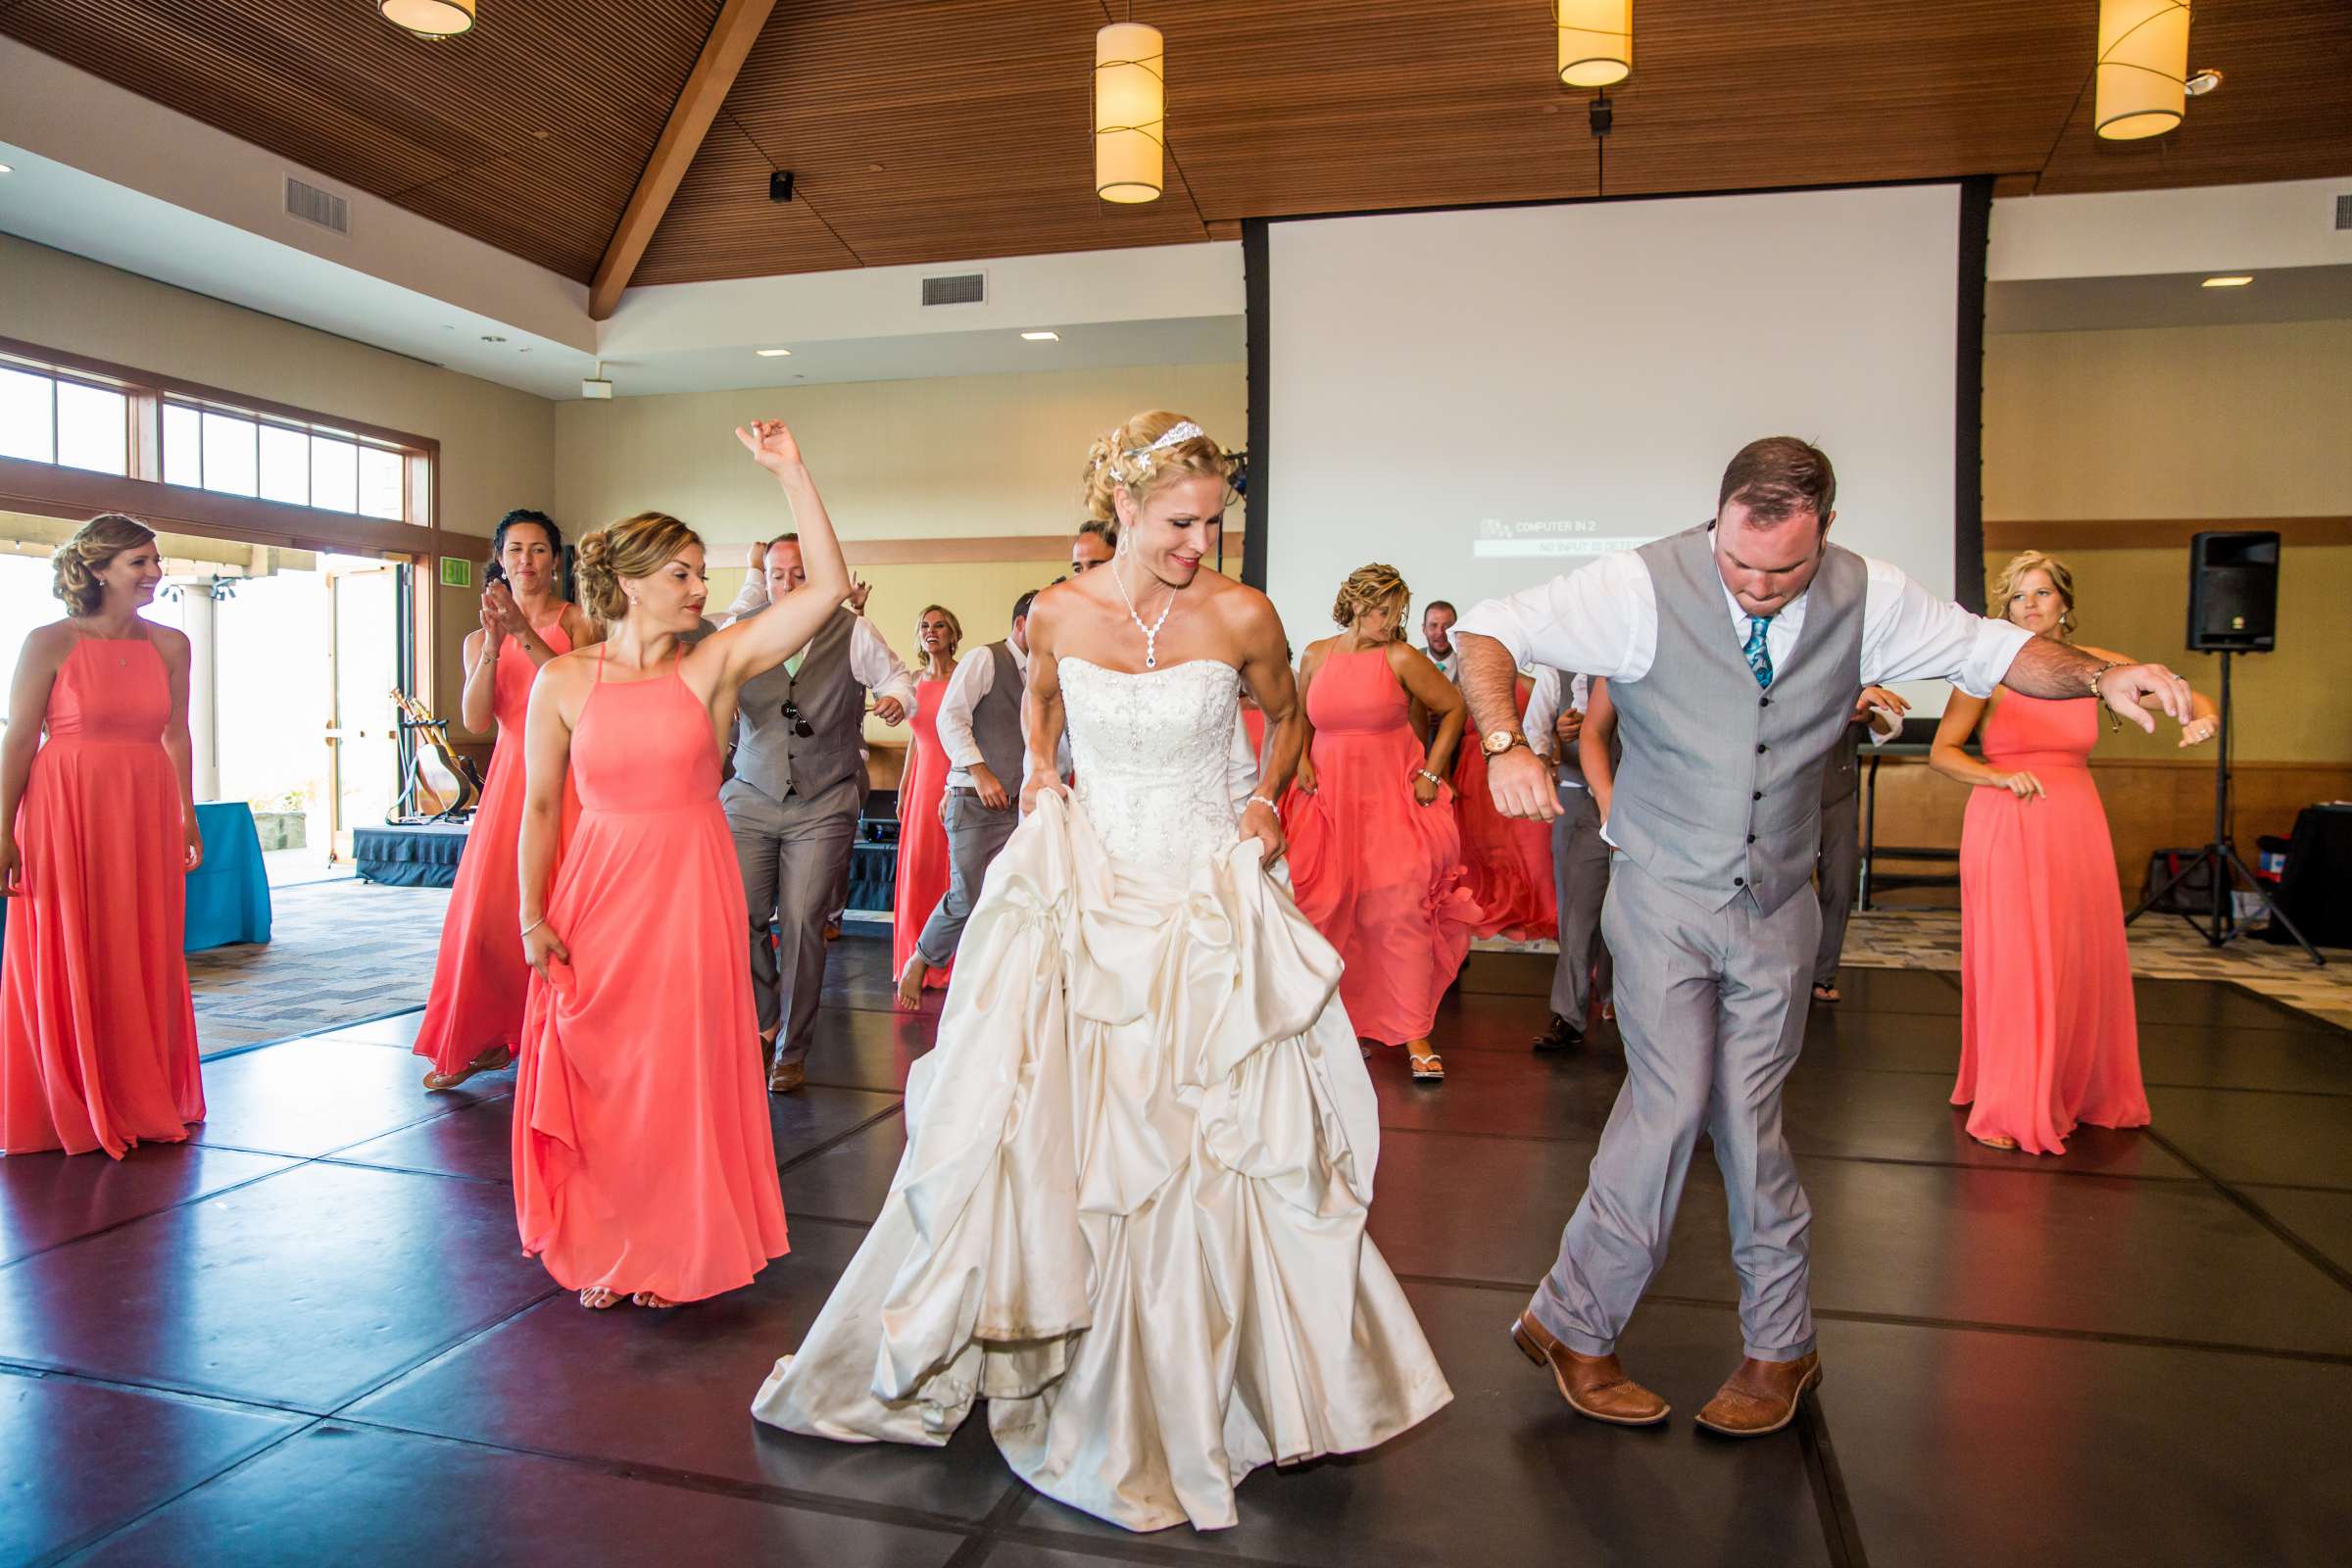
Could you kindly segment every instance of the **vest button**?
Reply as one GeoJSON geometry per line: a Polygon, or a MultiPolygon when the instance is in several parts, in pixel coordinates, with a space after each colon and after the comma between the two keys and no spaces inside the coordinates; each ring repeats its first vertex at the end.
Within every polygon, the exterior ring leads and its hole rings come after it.
{"type": "Polygon", "coordinates": [[[1745,883],[1744,877],[1740,877],[1736,876],[1734,880],[1736,887],[1744,887],[1745,883]]]}
{"type": "Polygon", "coordinates": [[[1751,793],[1753,800],[1760,801],[1764,798],[1764,792],[1758,790],[1751,793]]]}
{"type": "Polygon", "coordinates": [[[1756,750],[1757,754],[1761,755],[1768,751],[1768,746],[1763,743],[1758,743],[1756,750]]]}
{"type": "Polygon", "coordinates": [[[1747,834],[1746,843],[1753,844],[1756,840],[1757,836],[1753,833],[1747,834]]]}
{"type": "Polygon", "coordinates": [[[1769,708],[1771,705],[1771,699],[1767,696],[1760,698],[1759,705],[1760,708],[1769,708]]]}

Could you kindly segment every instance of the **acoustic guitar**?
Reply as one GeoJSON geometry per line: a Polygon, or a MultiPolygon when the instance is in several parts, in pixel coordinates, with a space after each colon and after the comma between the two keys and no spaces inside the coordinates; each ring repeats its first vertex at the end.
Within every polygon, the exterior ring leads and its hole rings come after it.
{"type": "Polygon", "coordinates": [[[448,741],[448,724],[414,698],[396,689],[389,694],[403,714],[399,725],[413,750],[402,788],[388,816],[392,820],[444,820],[470,811],[481,799],[483,784],[472,761],[455,751],[448,741]]]}

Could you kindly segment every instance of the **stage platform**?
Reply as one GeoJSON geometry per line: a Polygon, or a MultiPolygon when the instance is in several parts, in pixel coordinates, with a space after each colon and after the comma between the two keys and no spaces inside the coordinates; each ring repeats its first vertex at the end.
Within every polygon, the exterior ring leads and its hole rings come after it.
{"type": "Polygon", "coordinates": [[[2224,983],[2140,981],[2143,1055],[2157,1121],[2147,1133],[2081,1133],[2063,1159],[2000,1153],[1969,1142],[1946,1100],[1957,1048],[1958,986],[1940,973],[1847,968],[1842,1005],[1815,1010],[1786,1114],[1815,1212],[1813,1282],[1827,1384],[1790,1432],[1741,1445],[1707,1438],[1690,1420],[1740,1355],[1719,1178],[1701,1150],[1664,1271],[1622,1346],[1628,1367],[1675,1404],[1665,1429],[1631,1433],[1577,1419],[1505,1333],[1552,1254],[1624,1069],[1605,1028],[1583,1053],[1535,1056],[1544,961],[1482,954],[1439,1020],[1450,1080],[1415,1087],[1392,1050],[1372,1061],[1384,1127],[1372,1229],[1434,1343],[1456,1400],[1425,1426],[1372,1453],[1256,1474],[1241,1488],[1238,1529],[1127,1537],[1030,1494],[1006,1473],[977,1417],[942,1450],[836,1446],[760,1428],[746,1406],[774,1358],[794,1348],[883,1200],[901,1147],[900,1093],[938,1017],[890,1012],[888,940],[854,934],[836,945],[807,1091],[770,1104],[795,1250],[743,1292],[671,1313],[584,1311],[517,1250],[507,1172],[512,1074],[427,1097],[405,1047],[416,1013],[209,1062],[211,1116],[192,1145],[141,1147],[127,1159],[0,1158],[0,1449],[13,1456],[0,1561],[655,1563],[676,1559],[1054,1568],[1105,1564],[1661,1564],[2317,1563],[2341,1561],[2352,1511],[2342,1481],[2341,1412],[2352,1405],[2352,1036],[2224,983]]]}

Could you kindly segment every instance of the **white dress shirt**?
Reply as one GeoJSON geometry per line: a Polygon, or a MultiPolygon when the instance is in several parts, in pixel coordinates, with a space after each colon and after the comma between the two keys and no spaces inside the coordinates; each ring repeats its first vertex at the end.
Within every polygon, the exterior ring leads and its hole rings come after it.
{"type": "MultiPolygon", "coordinates": [[[[874,699],[895,698],[909,714],[917,703],[913,677],[869,619],[859,614],[853,625],[849,653],[851,674],[874,699]]],[[[721,626],[730,625],[769,604],[764,572],[749,572],[743,586],[720,619],[721,626]]]]}
{"type": "Polygon", "coordinates": [[[1449,652],[1442,658],[1425,647],[1421,650],[1440,669],[1449,680],[1458,680],[1459,654],[1458,649],[1449,643],[1449,652]]]}
{"type": "MultiPolygon", "coordinates": [[[[969,768],[984,761],[971,727],[973,710],[981,700],[993,691],[996,667],[992,650],[986,647],[959,658],[942,697],[935,722],[942,749],[952,767],[945,782],[948,788],[973,788],[969,768]]],[[[1007,639],[1005,645],[1024,682],[1027,677],[1029,658],[1027,652],[1007,639]]],[[[1065,778],[1072,772],[1066,727],[1058,745],[1059,771],[1065,778]]],[[[1018,792],[1024,779],[998,779],[999,784],[1009,792],[1018,792]]]]}
{"type": "MultiPolygon", "coordinates": [[[[1634,551],[1604,555],[1578,569],[1507,597],[1482,602],[1463,616],[1455,629],[1498,640],[1516,666],[1551,666],[1628,682],[1643,678],[1655,658],[1658,628],[1655,587],[1646,564],[1634,551]]],[[[1975,697],[1988,696],[2032,634],[2008,622],[1976,615],[1952,602],[1936,598],[1892,564],[1864,557],[1867,572],[1859,677],[1863,686],[1909,679],[1946,678],[1975,697]]],[[[1766,647],[1776,667],[1786,664],[1803,629],[1810,589],[1767,620],[1766,647]]],[[[1735,648],[1745,645],[1751,618],[1718,578],[1735,648]]]]}
{"type": "MultiPolygon", "coordinates": [[[[1539,666],[1534,674],[1534,688],[1524,721],[1531,749],[1557,765],[1558,743],[1553,727],[1561,710],[1563,672],[1553,666],[1539,666]]],[[[1590,677],[1580,672],[1571,677],[1566,693],[1569,708],[1582,714],[1589,707],[1590,677]]],[[[1564,787],[1584,788],[1581,773],[1576,778],[1559,780],[1564,787]]]]}

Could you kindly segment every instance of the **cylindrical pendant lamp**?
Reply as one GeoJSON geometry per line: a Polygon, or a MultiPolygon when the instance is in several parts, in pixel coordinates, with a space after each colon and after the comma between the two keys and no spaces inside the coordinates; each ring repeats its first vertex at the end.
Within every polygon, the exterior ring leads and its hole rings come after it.
{"type": "Polygon", "coordinates": [[[2109,139],[2139,139],[2168,132],[2180,122],[2184,111],[2190,6],[2183,0],[2100,0],[2093,121],[2097,136],[2109,139]]]}
{"type": "Polygon", "coordinates": [[[1576,87],[1604,87],[1627,79],[1633,65],[1632,0],[1554,0],[1553,16],[1557,32],[1558,75],[1564,84],[1576,87]]]}
{"type": "Polygon", "coordinates": [[[1118,203],[1147,203],[1161,195],[1165,125],[1163,38],[1156,27],[1131,22],[1108,24],[1098,31],[1094,74],[1094,132],[1098,196],[1118,203]]]}

